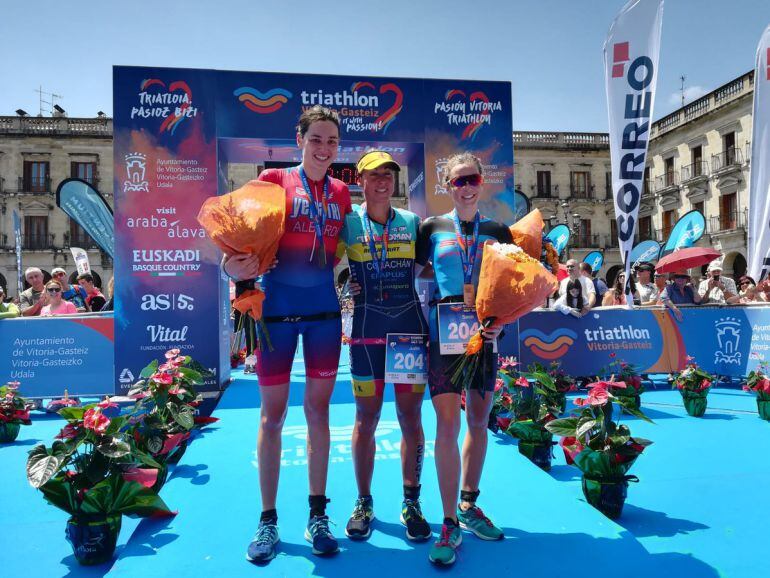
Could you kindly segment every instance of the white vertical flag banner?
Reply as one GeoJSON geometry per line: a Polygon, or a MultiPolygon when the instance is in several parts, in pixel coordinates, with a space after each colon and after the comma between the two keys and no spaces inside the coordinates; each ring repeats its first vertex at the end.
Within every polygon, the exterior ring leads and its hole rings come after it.
{"type": "Polygon", "coordinates": [[[628,305],[632,304],[630,293],[630,253],[633,247],[644,178],[656,86],[662,24],[663,0],[629,0],[613,21],[603,48],[605,71],[605,83],[608,107],[610,148],[612,172],[612,186],[620,252],[626,271],[626,297],[628,305]]]}
{"type": "Polygon", "coordinates": [[[770,153],[770,25],[764,31],[757,50],[754,80],[753,111],[753,127],[751,143],[751,159],[748,236],[748,263],[750,276],[758,282],[768,277],[770,270],[770,161],[768,157],[770,153]]]}
{"type": "Polygon", "coordinates": [[[87,252],[83,249],[78,247],[69,247],[76,264],[76,268],[79,275],[87,273],[91,273],[90,265],[88,256],[87,252]]]}

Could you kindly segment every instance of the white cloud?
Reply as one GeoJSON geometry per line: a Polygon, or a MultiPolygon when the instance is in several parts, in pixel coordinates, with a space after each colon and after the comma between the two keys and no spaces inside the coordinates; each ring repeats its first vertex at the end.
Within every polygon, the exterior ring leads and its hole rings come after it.
{"type": "MultiPolygon", "coordinates": [[[[689,87],[685,87],[684,92],[685,105],[686,105],[710,92],[702,86],[691,86],[689,87]]],[[[677,91],[669,96],[668,102],[670,106],[681,107],[681,100],[682,96],[681,91],[677,91]]]]}

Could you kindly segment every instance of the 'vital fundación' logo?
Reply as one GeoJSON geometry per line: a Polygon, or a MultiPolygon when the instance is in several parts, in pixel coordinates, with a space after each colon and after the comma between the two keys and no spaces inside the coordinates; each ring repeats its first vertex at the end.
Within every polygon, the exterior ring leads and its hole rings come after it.
{"type": "Polygon", "coordinates": [[[293,97],[293,94],[284,88],[273,88],[264,93],[252,87],[246,86],[242,86],[234,91],[234,95],[250,111],[260,114],[270,114],[277,111],[293,97]]]}
{"type": "Polygon", "coordinates": [[[741,360],[741,353],[739,349],[740,342],[741,324],[737,318],[729,317],[721,318],[715,322],[715,328],[717,335],[719,349],[715,351],[715,363],[740,364],[741,360]]]}
{"type": "Polygon", "coordinates": [[[173,81],[168,86],[161,80],[157,78],[151,78],[142,80],[138,94],[139,106],[132,107],[130,118],[163,118],[158,132],[168,132],[173,135],[177,129],[186,119],[196,117],[199,110],[192,104],[192,92],[188,84],[184,81],[173,81]]]}
{"type": "Polygon", "coordinates": [[[525,347],[528,347],[533,354],[541,359],[552,360],[562,357],[570,348],[577,338],[577,334],[572,330],[565,328],[559,328],[548,334],[536,329],[532,328],[526,330],[521,333],[521,339],[525,347]]]}

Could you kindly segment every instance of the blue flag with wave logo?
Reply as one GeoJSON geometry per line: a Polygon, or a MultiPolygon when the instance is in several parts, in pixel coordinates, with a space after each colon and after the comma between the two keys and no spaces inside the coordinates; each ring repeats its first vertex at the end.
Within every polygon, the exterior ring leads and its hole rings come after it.
{"type": "Polygon", "coordinates": [[[73,178],[62,181],[56,192],[57,205],[68,215],[79,224],[110,257],[114,259],[114,219],[112,211],[100,192],[89,183],[80,179],[73,178]]]}
{"type": "Polygon", "coordinates": [[[661,248],[659,243],[653,240],[645,240],[634,246],[630,254],[631,267],[634,268],[643,262],[654,262],[658,260],[661,248]]]}
{"type": "Polygon", "coordinates": [[[697,210],[692,210],[681,217],[673,228],[665,245],[662,250],[661,257],[680,249],[691,247],[703,236],[705,229],[705,219],[702,213],[697,210]]]}
{"type": "Polygon", "coordinates": [[[604,257],[602,251],[593,251],[586,255],[583,261],[591,266],[593,272],[596,273],[602,268],[604,261],[604,257]]]}
{"type": "Polygon", "coordinates": [[[569,241],[570,235],[570,230],[565,224],[558,224],[545,236],[552,244],[558,255],[560,255],[566,247],[569,241]]]}

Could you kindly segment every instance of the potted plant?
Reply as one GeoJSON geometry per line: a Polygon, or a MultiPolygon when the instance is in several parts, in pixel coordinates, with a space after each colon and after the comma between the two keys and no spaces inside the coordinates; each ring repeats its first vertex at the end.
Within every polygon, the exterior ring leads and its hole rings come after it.
{"type": "Polygon", "coordinates": [[[0,387],[0,444],[9,443],[15,441],[19,433],[21,425],[31,425],[30,414],[31,403],[18,393],[19,382],[9,382],[0,387]]]}
{"type": "Polygon", "coordinates": [[[41,491],[48,502],[70,514],[66,529],[66,537],[78,562],[84,565],[100,564],[112,558],[120,529],[122,515],[136,516],[167,515],[171,513],[161,498],[149,488],[125,475],[126,467],[140,463],[156,469],[160,466],[147,454],[136,448],[128,431],[128,417],[120,416],[109,419],[102,411],[113,404],[106,401],[81,407],[66,407],[59,412],[68,422],[50,447],[41,444],[30,450],[27,465],[27,477],[30,484],[41,491]]]}
{"type": "Polygon", "coordinates": [[[682,371],[672,377],[672,387],[679,389],[682,396],[685,409],[690,416],[697,417],[702,417],[707,407],[707,396],[714,380],[713,376],[699,367],[695,362],[693,357],[687,355],[687,365],[682,371]]]}
{"type": "MultiPolygon", "coordinates": [[[[161,465],[161,470],[158,476],[158,491],[165,481],[168,471],[167,465],[177,463],[185,452],[190,434],[196,426],[195,408],[200,404],[202,397],[195,391],[195,384],[202,383],[203,374],[192,367],[194,363],[189,356],[181,356],[179,349],[172,349],[165,353],[165,361],[160,365],[156,359],[141,371],[141,378],[127,394],[137,400],[135,414],[142,417],[137,422],[133,430],[134,440],[140,448],[153,456],[161,465]]],[[[196,424],[200,426],[217,418],[208,418],[196,424]]]]}
{"type": "Polygon", "coordinates": [[[635,366],[617,358],[615,353],[610,353],[611,361],[608,366],[602,373],[609,382],[618,382],[623,383],[625,387],[612,389],[612,394],[617,398],[623,398],[630,402],[636,409],[640,409],[641,405],[641,394],[645,391],[641,376],[635,366]]]}
{"type": "MultiPolygon", "coordinates": [[[[512,391],[510,385],[514,379],[515,369],[518,364],[514,357],[507,357],[499,356],[499,364],[498,375],[493,393],[494,397],[493,403],[490,413],[488,427],[494,434],[507,429],[512,419],[512,402],[513,404],[512,391]]],[[[461,395],[464,408],[464,389],[461,395]]]]}
{"type": "Polygon", "coordinates": [[[563,414],[566,410],[566,394],[577,390],[575,379],[563,370],[559,361],[554,361],[549,364],[548,369],[540,364],[536,363],[531,366],[529,370],[541,373],[546,373],[550,376],[556,391],[555,399],[558,403],[558,406],[560,410],[559,415],[563,414]]]}
{"type": "Polygon", "coordinates": [[[557,389],[555,380],[541,365],[530,366],[530,371],[521,375],[512,385],[514,390],[512,405],[514,417],[505,432],[518,440],[519,452],[543,470],[549,471],[551,467],[553,439],[552,433],[546,429],[546,425],[560,414],[562,396],[557,389]]]}
{"type": "Polygon", "coordinates": [[[766,361],[759,364],[758,368],[750,372],[747,379],[746,385],[743,387],[744,391],[749,391],[755,393],[758,411],[760,418],[770,422],[770,380],[768,377],[768,365],[766,361]]]}
{"type": "Polygon", "coordinates": [[[652,423],[641,411],[635,408],[631,399],[614,396],[612,391],[624,388],[624,383],[599,381],[588,385],[589,391],[587,398],[578,398],[574,401],[579,408],[577,415],[550,421],[545,426],[549,432],[565,437],[561,443],[564,448],[568,463],[574,463],[582,472],[582,489],[587,501],[610,518],[619,518],[627,495],[628,482],[639,481],[637,477],[627,473],[638,457],[652,442],[631,435],[629,427],[613,420],[613,404],[616,403],[629,413],[652,423]]]}

